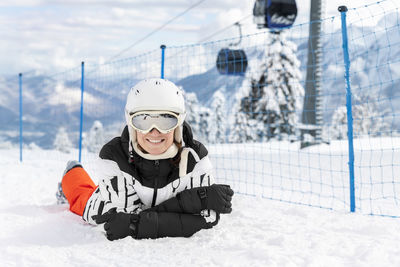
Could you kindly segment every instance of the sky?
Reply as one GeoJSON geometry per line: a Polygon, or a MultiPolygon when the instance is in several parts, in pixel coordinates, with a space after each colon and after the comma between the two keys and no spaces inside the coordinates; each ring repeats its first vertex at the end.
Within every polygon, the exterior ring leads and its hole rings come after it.
{"type": "MultiPolygon", "coordinates": [[[[238,34],[237,29],[233,26],[209,39],[208,37],[247,16],[242,22],[245,33],[249,34],[258,31],[252,20],[252,10],[255,0],[165,0],[161,1],[147,0],[1,0],[0,7],[0,75],[16,75],[21,72],[36,70],[40,72],[49,72],[60,71],[79,66],[81,61],[93,63],[103,63],[112,60],[135,56],[144,52],[157,49],[163,44],[168,46],[189,44],[232,37],[238,34]],[[192,5],[196,6],[157,32],[136,45],[132,46],[148,34],[187,9],[192,5]]],[[[337,7],[344,4],[351,8],[378,1],[376,0],[325,0],[324,11],[325,16],[334,16],[338,14],[337,7]]],[[[310,0],[297,0],[298,16],[295,24],[306,23],[309,19],[310,0]]]]}

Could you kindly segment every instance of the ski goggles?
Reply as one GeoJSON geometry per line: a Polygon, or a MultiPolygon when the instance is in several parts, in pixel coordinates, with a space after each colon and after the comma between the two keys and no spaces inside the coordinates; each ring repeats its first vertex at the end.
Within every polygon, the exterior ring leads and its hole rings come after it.
{"type": "Polygon", "coordinates": [[[137,112],[130,115],[130,121],[129,119],[130,124],[134,129],[146,134],[155,128],[160,132],[164,134],[172,131],[182,123],[182,116],[168,111],[144,111],[142,112],[137,112]]]}

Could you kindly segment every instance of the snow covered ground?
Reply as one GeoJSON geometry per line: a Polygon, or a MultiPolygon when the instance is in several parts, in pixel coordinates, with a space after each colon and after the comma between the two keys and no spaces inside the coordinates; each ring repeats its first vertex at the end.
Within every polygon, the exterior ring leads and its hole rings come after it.
{"type": "Polygon", "coordinates": [[[222,216],[218,226],[210,230],[204,230],[189,238],[166,238],[155,240],[136,240],[129,238],[111,242],[104,237],[102,228],[87,225],[77,216],[69,212],[67,205],[56,205],[55,191],[67,160],[77,155],[66,155],[58,152],[35,149],[28,151],[24,154],[24,163],[18,163],[18,150],[13,148],[3,149],[0,153],[0,266],[174,266],[178,265],[211,266],[400,266],[400,219],[348,213],[286,203],[236,193],[234,197],[232,214],[222,216]]]}

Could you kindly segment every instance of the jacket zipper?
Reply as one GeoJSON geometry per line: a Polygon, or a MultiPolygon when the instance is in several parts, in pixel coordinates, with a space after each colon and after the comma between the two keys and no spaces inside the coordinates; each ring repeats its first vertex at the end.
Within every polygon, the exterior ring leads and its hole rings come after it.
{"type": "Polygon", "coordinates": [[[154,186],[154,190],[152,204],[151,206],[154,207],[156,203],[157,195],[158,180],[160,172],[159,167],[159,160],[155,160],[154,164],[158,174],[156,178],[155,177],[154,186]]]}

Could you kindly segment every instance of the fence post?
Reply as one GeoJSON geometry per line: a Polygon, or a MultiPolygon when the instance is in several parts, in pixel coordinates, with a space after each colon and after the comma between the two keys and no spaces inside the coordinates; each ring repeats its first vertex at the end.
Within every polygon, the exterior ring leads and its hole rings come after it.
{"type": "Polygon", "coordinates": [[[341,23],[343,46],[343,50],[345,69],[346,91],[346,99],[347,115],[348,137],[349,163],[348,161],[349,168],[350,184],[350,211],[353,212],[355,211],[355,197],[354,174],[354,158],[353,135],[353,128],[352,105],[352,98],[350,82],[350,62],[348,48],[348,42],[347,31],[346,18],[347,6],[340,6],[338,9],[341,14],[341,23]]]}
{"type": "Polygon", "coordinates": [[[166,46],[164,45],[162,45],[160,46],[161,50],[161,79],[164,79],[164,71],[165,55],[165,50],[166,46]]]}
{"type": "Polygon", "coordinates": [[[80,117],[80,125],[79,142],[79,162],[81,162],[81,158],[82,142],[82,138],[83,120],[83,105],[84,87],[84,63],[82,60],[81,67],[81,100],[80,117]]]}
{"type": "Polygon", "coordinates": [[[23,159],[22,155],[23,155],[22,151],[23,147],[23,115],[22,96],[22,73],[19,73],[19,109],[20,125],[19,129],[20,133],[19,134],[20,152],[20,161],[21,163],[23,159]]]}

